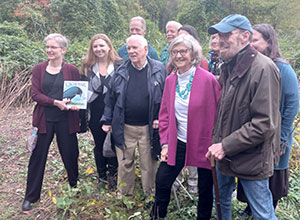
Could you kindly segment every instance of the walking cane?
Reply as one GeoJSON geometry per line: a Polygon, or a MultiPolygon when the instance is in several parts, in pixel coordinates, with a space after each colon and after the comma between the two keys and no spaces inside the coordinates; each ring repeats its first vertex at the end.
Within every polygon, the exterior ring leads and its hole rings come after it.
{"type": "Polygon", "coordinates": [[[218,219],[218,220],[222,220],[221,211],[220,198],[219,194],[217,178],[216,171],[216,164],[214,159],[212,159],[210,160],[211,164],[212,172],[213,181],[215,192],[215,198],[217,207],[218,219]]]}

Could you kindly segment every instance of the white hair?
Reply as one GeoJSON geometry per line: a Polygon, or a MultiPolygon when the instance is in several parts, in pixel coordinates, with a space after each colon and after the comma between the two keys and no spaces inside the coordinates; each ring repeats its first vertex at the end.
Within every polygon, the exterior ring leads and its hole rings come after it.
{"type": "Polygon", "coordinates": [[[128,41],[131,40],[133,40],[138,41],[141,45],[143,47],[148,45],[147,41],[143,36],[139,35],[130,35],[132,36],[128,37],[126,41],[128,45],[128,41]]]}
{"type": "MultiPolygon", "coordinates": [[[[183,34],[178,36],[170,43],[168,50],[169,54],[172,54],[172,51],[175,46],[181,43],[183,43],[186,47],[190,49],[192,53],[192,59],[191,64],[195,66],[196,67],[200,65],[201,64],[202,56],[202,48],[198,41],[192,36],[183,34]]],[[[173,61],[173,57],[171,55],[171,61],[173,61]]]]}
{"type": "Polygon", "coordinates": [[[58,43],[60,47],[65,48],[67,47],[68,41],[66,37],[58,33],[52,33],[45,37],[44,41],[45,45],[47,41],[50,40],[54,40],[58,43]]]}
{"type": "MultiPolygon", "coordinates": [[[[136,17],[131,18],[130,22],[131,24],[131,22],[136,20],[141,22],[143,30],[145,31],[146,29],[146,21],[144,20],[145,19],[140,16],[136,16],[136,17]]],[[[128,25],[130,26],[130,24],[128,25]]]]}
{"type": "Polygon", "coordinates": [[[176,21],[168,21],[166,25],[166,29],[167,29],[169,25],[175,25],[177,28],[178,29],[183,26],[178,22],[176,21]]]}

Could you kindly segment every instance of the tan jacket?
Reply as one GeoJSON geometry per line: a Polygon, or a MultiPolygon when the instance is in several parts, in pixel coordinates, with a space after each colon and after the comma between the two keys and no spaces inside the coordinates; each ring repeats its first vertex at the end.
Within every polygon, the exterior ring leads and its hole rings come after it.
{"type": "Polygon", "coordinates": [[[213,143],[217,143],[221,142],[226,155],[225,159],[221,160],[218,164],[218,168],[224,175],[231,176],[235,176],[252,180],[257,180],[270,177],[273,173],[274,163],[277,163],[279,159],[279,147],[280,137],[280,113],[279,108],[280,104],[281,84],[279,71],[272,60],[258,52],[253,48],[249,46],[237,57],[237,61],[230,74],[226,64],[223,64],[220,82],[222,85],[222,94],[219,105],[214,133],[213,143]]]}

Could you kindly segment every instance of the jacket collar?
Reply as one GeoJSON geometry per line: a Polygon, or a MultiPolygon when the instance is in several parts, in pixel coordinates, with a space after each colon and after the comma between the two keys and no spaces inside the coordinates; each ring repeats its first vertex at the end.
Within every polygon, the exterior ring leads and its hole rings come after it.
{"type": "Polygon", "coordinates": [[[236,64],[234,68],[234,72],[236,72],[238,77],[240,78],[244,76],[244,74],[248,71],[252,64],[258,52],[258,51],[251,46],[249,45],[244,52],[240,57],[238,57],[236,64]]]}
{"type": "Polygon", "coordinates": [[[140,68],[136,67],[134,64],[135,63],[131,63],[134,68],[140,71],[146,67],[148,63],[147,59],[146,58],[144,65],[140,68]]]}
{"type": "MultiPolygon", "coordinates": [[[[247,72],[251,66],[258,52],[257,50],[252,47],[253,46],[248,45],[245,49],[241,50],[236,56],[234,59],[236,60],[233,68],[233,72],[236,73],[239,78],[243,77],[247,72]]],[[[223,71],[225,70],[226,72],[226,68],[228,68],[229,63],[225,65],[222,65],[222,69],[223,71]]]]}
{"type": "MultiPolygon", "coordinates": [[[[99,77],[100,77],[100,74],[98,70],[99,70],[98,63],[96,63],[92,66],[91,70],[88,71],[88,73],[96,75],[99,77]]],[[[107,70],[107,72],[105,76],[105,78],[112,74],[114,70],[114,65],[113,63],[109,63],[107,70]]]]}
{"type": "MultiPolygon", "coordinates": [[[[120,65],[116,72],[116,74],[117,74],[126,79],[128,78],[128,70],[131,63],[130,59],[127,60],[127,61],[120,65]]],[[[147,57],[147,62],[149,67],[148,68],[148,73],[150,69],[150,75],[156,74],[155,73],[160,71],[159,65],[155,65],[155,61],[151,58],[148,55],[147,57]]]]}

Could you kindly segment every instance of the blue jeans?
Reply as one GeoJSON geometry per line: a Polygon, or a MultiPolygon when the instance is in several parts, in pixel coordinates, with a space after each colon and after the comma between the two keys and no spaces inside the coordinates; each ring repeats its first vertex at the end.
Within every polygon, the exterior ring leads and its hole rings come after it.
{"type": "MultiPolygon", "coordinates": [[[[245,192],[245,194],[249,202],[249,204],[255,220],[277,220],[274,209],[272,195],[269,189],[269,183],[268,179],[256,180],[248,180],[239,178],[245,192]]],[[[232,194],[236,187],[235,177],[227,176],[223,175],[217,168],[217,173],[218,185],[220,197],[222,220],[230,220],[232,215],[231,210],[231,204],[232,194]]]]}

